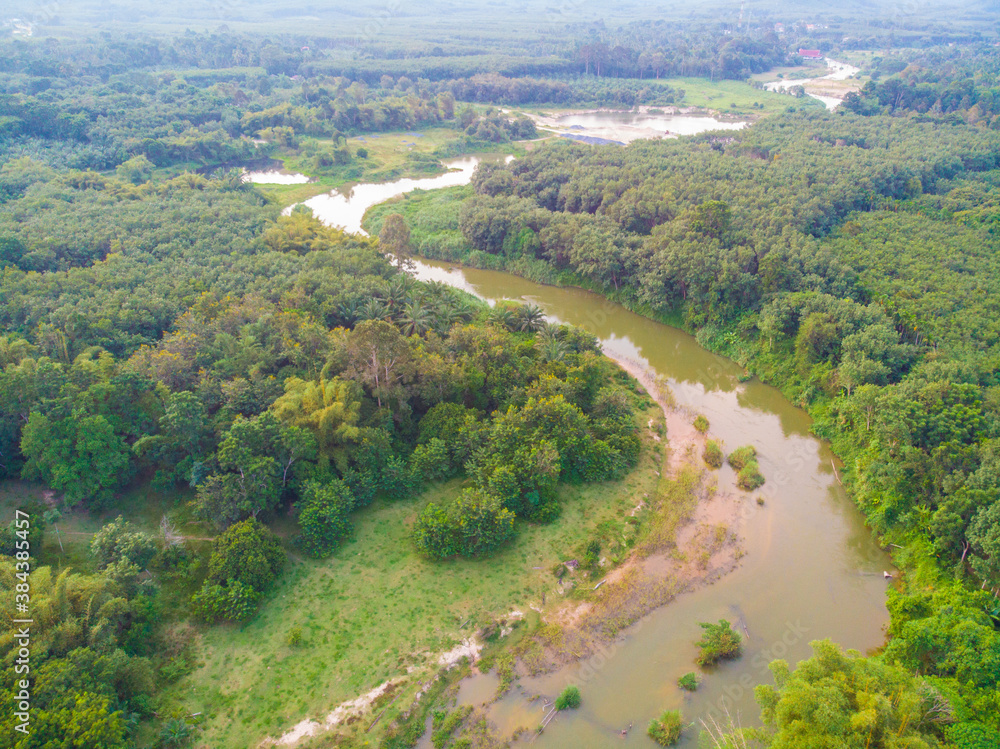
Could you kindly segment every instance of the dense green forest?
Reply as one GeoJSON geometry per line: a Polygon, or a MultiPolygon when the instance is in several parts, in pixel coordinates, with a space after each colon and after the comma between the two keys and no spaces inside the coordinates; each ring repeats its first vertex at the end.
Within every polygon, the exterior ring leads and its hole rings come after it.
{"type": "Polygon", "coordinates": [[[443,517],[429,506],[417,545],[433,557],[482,554],[507,540],[515,530],[514,517],[550,522],[560,512],[554,491],[559,482],[599,481],[622,475],[637,457],[629,384],[598,353],[593,339],[571,329],[548,326],[534,307],[512,306],[491,310],[448,288],[416,283],[385,261],[373,242],[325,228],[305,213],[282,217],[242,183],[186,177],[143,185],[67,171],[35,184],[2,207],[5,217],[30,214],[56,234],[60,225],[128,237],[104,252],[100,236],[84,230],[98,246],[68,258],[55,251],[40,273],[8,265],[3,278],[2,467],[5,476],[39,479],[73,503],[100,510],[133,480],[151,480],[153,487],[196,486],[194,512],[220,529],[206,578],[180,546],[158,548],[150,536],[121,524],[105,528],[92,544],[101,572],[90,577],[38,568],[31,575],[33,591],[52,591],[52,618],[35,632],[36,708],[53,725],[35,729],[32,746],[69,721],[102,746],[124,746],[136,721],[150,716],[154,680],[170,679],[165,645],[150,633],[160,621],[182,616],[139,579],[145,568],[168,570],[173,588],[204,578],[190,612],[210,621],[247,619],[280,570],[284,553],[272,540],[271,562],[255,562],[267,547],[268,531],[257,522],[295,505],[304,554],[327,556],[351,531],[350,514],[379,496],[406,498],[426,483],[468,472],[474,488],[443,517]],[[55,220],[28,205],[49,205],[55,220]],[[479,525],[472,535],[464,523],[473,516],[479,525]],[[51,671],[53,687],[41,687],[51,671]]]}
{"type": "Polygon", "coordinates": [[[481,167],[469,190],[398,203],[413,225],[437,228],[413,234],[420,251],[429,256],[515,270],[590,284],[635,309],[682,322],[707,346],[725,352],[811,410],[819,433],[830,439],[847,464],[845,478],[872,526],[887,540],[907,547],[900,557],[914,571],[904,592],[889,594],[893,621],[884,662],[931,676],[936,688],[969,706],[966,717],[992,726],[967,729],[981,736],[997,727],[1000,650],[1000,609],[992,591],[1000,585],[996,441],[1000,434],[997,367],[998,277],[994,215],[999,139],[993,131],[945,121],[831,113],[772,117],[737,135],[705,135],[686,142],[638,142],[627,148],[590,148],[568,143],[549,144],[506,166],[481,167]]]}
{"type": "MultiPolygon", "coordinates": [[[[836,113],[787,112],[742,131],[613,147],[546,142],[510,164],[481,164],[471,186],[385,205],[368,218],[373,235],[401,213],[420,254],[590,286],[642,313],[683,326],[807,408],[845,463],[844,482],[906,573],[901,590],[889,592],[891,623],[884,651],[867,659],[818,642],[814,657],[793,670],[776,661],[774,686],[759,689],[764,727],[718,740],[735,748],[745,738],[770,746],[988,747],[1000,743],[1000,410],[997,227],[1000,216],[1000,101],[995,54],[972,9],[960,20],[855,21],[828,17],[820,29],[791,21],[784,36],[773,29],[783,10],[762,6],[755,25],[700,14],[678,28],[635,7],[610,24],[561,14],[544,30],[489,39],[467,26],[446,40],[420,25],[410,38],[391,36],[393,17],[365,37],[310,34],[274,4],[250,3],[219,29],[212,9],[194,13],[210,30],[158,36],[111,30],[130,13],[110,8],[88,11],[105,29],[89,37],[73,33],[74,9],[35,20],[52,37],[0,40],[0,479],[41,483],[61,500],[16,502],[32,519],[30,533],[15,521],[0,532],[0,588],[32,590],[32,734],[18,740],[16,602],[4,597],[2,746],[31,747],[185,746],[195,740],[197,721],[162,696],[198,667],[197,648],[182,626],[239,628],[265,610],[292,558],[327,559],[336,570],[364,512],[421,496],[402,551],[439,566],[498,553],[570,510],[566,489],[622,481],[640,460],[643,395],[586,332],[548,323],[532,304],[486,304],[442,285],[416,282],[392,261],[378,240],[330,229],[300,208],[288,214],[230,167],[272,155],[301,159],[313,173],[347,182],[379,168],[348,136],[441,128],[450,134],[441,156],[537,137],[533,122],[494,107],[680,105],[686,92],[658,79],[681,75],[735,80],[798,61],[799,45],[850,52],[919,46],[864,60],[871,81],[836,113]],[[106,520],[79,554],[42,559],[36,553],[74,506],[106,520]],[[160,534],[129,521],[165,496],[213,538],[184,539],[163,516],[160,534]],[[262,14],[279,27],[264,35],[241,28],[262,14]]],[[[439,167],[433,155],[405,157],[411,170],[439,167]]]]}

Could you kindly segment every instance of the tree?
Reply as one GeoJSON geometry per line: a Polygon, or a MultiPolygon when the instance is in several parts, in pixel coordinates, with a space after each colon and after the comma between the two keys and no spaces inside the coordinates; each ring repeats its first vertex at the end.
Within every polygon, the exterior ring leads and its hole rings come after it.
{"type": "Polygon", "coordinates": [[[110,697],[76,689],[68,691],[43,708],[36,708],[32,717],[30,739],[14,745],[18,747],[100,747],[104,749],[124,749],[129,743],[123,711],[114,707],[110,697]]]}
{"type": "Polygon", "coordinates": [[[379,236],[379,245],[383,252],[394,256],[398,267],[401,271],[412,264],[411,255],[410,231],[402,214],[394,213],[385,217],[379,236]]]}
{"type": "Polygon", "coordinates": [[[248,519],[233,525],[215,539],[209,563],[209,578],[220,585],[228,586],[234,581],[241,582],[259,593],[266,592],[274,583],[284,564],[285,555],[276,536],[267,528],[254,519],[248,519]]]}
{"type": "Polygon", "coordinates": [[[349,516],[355,505],[355,500],[350,490],[344,482],[337,478],[324,484],[314,481],[308,482],[303,489],[303,498],[297,505],[300,509],[298,521],[302,531],[302,546],[311,556],[322,557],[330,555],[344,539],[350,536],[353,529],[349,516]]]}
{"type": "Polygon", "coordinates": [[[972,559],[973,568],[982,579],[992,584],[1000,580],[1000,501],[996,501],[987,507],[981,507],[976,514],[969,528],[968,538],[976,554],[972,559]]]}
{"type": "Polygon", "coordinates": [[[97,561],[99,568],[103,569],[111,565],[124,561],[141,569],[145,568],[157,552],[156,544],[151,536],[136,529],[120,515],[116,520],[103,526],[94,536],[91,542],[91,552],[97,561]]]}
{"type": "Polygon", "coordinates": [[[70,502],[86,499],[102,501],[109,498],[113,489],[121,485],[128,475],[129,451],[123,440],[114,431],[103,415],[89,416],[78,410],[65,419],[32,412],[22,432],[21,449],[27,459],[23,472],[25,478],[43,480],[55,490],[64,492],[70,502]]]}
{"type": "Polygon", "coordinates": [[[728,204],[722,201],[710,200],[702,203],[692,212],[690,223],[692,229],[709,237],[721,240],[728,234],[731,226],[732,211],[728,204]]]}
{"type": "Polygon", "coordinates": [[[950,707],[940,699],[940,694],[920,679],[899,668],[887,665],[874,658],[865,658],[855,651],[843,652],[828,640],[811,642],[813,658],[801,661],[792,673],[784,660],[769,664],[777,686],[760,685],[754,690],[767,731],[761,736],[769,749],[794,749],[809,746],[868,747],[872,749],[895,749],[900,748],[931,749],[940,745],[934,736],[941,726],[954,720],[950,707]]]}
{"type": "Polygon", "coordinates": [[[349,336],[347,349],[349,360],[348,376],[361,381],[373,393],[380,409],[383,404],[383,398],[392,398],[401,399],[403,395],[398,386],[409,359],[409,350],[405,340],[395,326],[382,320],[367,320],[358,324],[349,336]]]}
{"type": "Polygon", "coordinates": [[[283,428],[272,411],[259,416],[249,419],[238,417],[220,443],[216,458],[220,471],[211,475],[198,487],[197,508],[202,516],[223,527],[276,507],[281,497],[282,477],[287,475],[287,468],[299,457],[309,454],[310,446],[315,449],[312,439],[302,440],[303,435],[290,427],[283,428]],[[278,459],[280,454],[284,458],[281,464],[278,459]]]}
{"type": "Polygon", "coordinates": [[[116,172],[117,176],[133,184],[138,185],[148,181],[151,178],[154,165],[145,155],[138,155],[120,164],[116,168],[116,172]]]}
{"type": "Polygon", "coordinates": [[[494,498],[472,490],[466,490],[450,505],[444,508],[431,502],[422,512],[414,526],[414,538],[419,551],[432,559],[444,559],[457,555],[472,557],[489,555],[512,538],[514,533],[514,513],[506,509],[494,498]]]}

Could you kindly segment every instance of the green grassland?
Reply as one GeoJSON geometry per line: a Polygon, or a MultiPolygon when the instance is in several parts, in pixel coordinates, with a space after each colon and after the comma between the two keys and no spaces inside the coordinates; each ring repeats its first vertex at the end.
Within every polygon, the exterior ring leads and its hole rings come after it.
{"type": "MultiPolygon", "coordinates": [[[[314,178],[314,182],[291,185],[257,185],[256,189],[269,199],[283,206],[291,205],[344,186],[361,182],[384,182],[409,177],[416,178],[433,176],[446,171],[439,161],[444,154],[482,153],[477,150],[469,149],[460,131],[442,127],[399,132],[367,134],[352,137],[347,140],[347,147],[353,158],[350,164],[319,171],[312,165],[308,152],[318,147],[333,147],[331,141],[312,138],[302,138],[299,149],[284,149],[274,154],[275,158],[283,161],[285,170],[305,174],[314,178]],[[367,151],[367,157],[359,158],[357,154],[359,147],[367,151]]],[[[515,153],[520,150],[516,144],[497,144],[489,150],[494,153],[515,153]]]]}
{"type": "MultiPolygon", "coordinates": [[[[334,734],[309,740],[309,747],[377,744],[382,730],[410,704],[421,684],[441,669],[437,658],[482,628],[516,609],[526,614],[529,629],[539,621],[530,607],[557,606],[562,600],[552,569],[558,562],[582,557],[587,542],[599,537],[609,551],[614,540],[637,535],[629,513],[643,495],[655,492],[663,449],[647,435],[639,464],[622,482],[561,487],[562,513],[556,521],[544,526],[524,523],[514,544],[488,560],[427,561],[416,554],[410,539],[410,526],[427,501],[448,502],[463,486],[461,478],[436,485],[416,499],[399,502],[381,501],[354,516],[355,534],[332,558],[316,561],[299,556],[291,538],[295,525],[289,516],[267,519],[290,551],[285,573],[256,618],[244,626],[199,627],[195,633],[198,667],[163,690],[157,713],[201,713],[202,727],[196,746],[214,749],[256,746],[265,736],[277,737],[303,719],[322,719],[338,705],[366,693],[390,679],[404,678],[394,701],[373,731],[365,733],[370,717],[340,729],[355,738],[334,734]],[[288,631],[297,625],[303,632],[301,645],[287,645],[288,631]]],[[[81,511],[67,511],[59,524],[63,550],[51,526],[47,530],[39,563],[90,570],[89,543],[93,533],[120,513],[143,530],[156,533],[165,514],[194,550],[207,559],[213,530],[191,519],[188,490],[162,495],[142,486],[122,495],[112,508],[98,516],[81,511]]],[[[10,510],[23,504],[45,504],[45,488],[21,482],[0,484],[0,506],[10,510]]],[[[163,610],[181,612],[200,579],[176,587],[162,580],[163,610]]],[[[655,407],[636,417],[643,424],[660,413],[655,407]]]]}
{"type": "MultiPolygon", "coordinates": [[[[488,560],[456,560],[437,564],[417,556],[409,539],[410,525],[427,501],[445,501],[456,495],[462,480],[447,482],[408,502],[379,503],[357,516],[355,538],[328,560],[314,561],[293,556],[285,575],[258,617],[244,627],[216,627],[203,632],[202,667],[175,685],[165,696],[169,705],[208,714],[200,745],[207,747],[251,747],[268,735],[276,738],[304,718],[322,719],[337,706],[411,670],[397,700],[370,735],[372,741],[409,704],[420,683],[438,669],[437,658],[483,626],[515,610],[530,614],[529,606],[561,601],[552,568],[557,562],[581,557],[585,543],[597,534],[618,534],[639,497],[655,489],[660,461],[659,452],[647,447],[637,468],[622,482],[562,488],[563,512],[554,523],[544,526],[524,524],[514,544],[488,560]],[[303,643],[293,649],[286,644],[287,633],[294,625],[303,628],[303,643]]],[[[313,746],[337,745],[314,741],[313,746]]]]}
{"type": "Polygon", "coordinates": [[[665,79],[665,83],[676,88],[684,90],[685,96],[680,105],[714,110],[724,114],[772,114],[786,111],[788,107],[823,107],[823,103],[811,98],[798,99],[786,94],[782,94],[756,89],[742,81],[728,80],[711,81],[700,78],[681,77],[665,79]]]}

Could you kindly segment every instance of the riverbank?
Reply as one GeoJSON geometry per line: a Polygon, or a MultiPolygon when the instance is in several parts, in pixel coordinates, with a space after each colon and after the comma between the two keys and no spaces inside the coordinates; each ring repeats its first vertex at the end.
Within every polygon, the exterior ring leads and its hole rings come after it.
{"type": "MultiPolygon", "coordinates": [[[[721,475],[704,464],[702,455],[711,434],[699,432],[693,423],[698,414],[677,404],[668,386],[640,363],[624,356],[608,355],[638,382],[662,410],[666,450],[655,494],[641,497],[629,516],[642,518],[642,531],[631,556],[600,579],[594,587],[543,617],[548,627],[534,640],[546,654],[541,660],[535,652],[530,662],[521,663],[526,672],[535,674],[588,657],[652,611],[666,605],[679,596],[715,582],[734,570],[745,553],[740,540],[746,514],[753,505],[750,494],[737,488],[733,475],[721,475]]],[[[652,420],[647,426],[653,439],[659,441],[656,426],[652,420]]]]}
{"type": "MultiPolygon", "coordinates": [[[[594,578],[589,590],[577,592],[529,638],[515,645],[519,680],[485,711],[505,735],[536,727],[545,716],[541,706],[570,684],[579,685],[585,696],[582,709],[558,716],[544,731],[553,746],[587,745],[598,735],[615,736],[608,726],[642,725],[666,709],[684,708],[685,716],[716,715],[721,700],[751,723],[758,712],[748,685],[769,681],[768,661],[783,657],[793,663],[809,655],[808,640],[827,637],[864,652],[884,643],[885,587],[881,571],[895,569],[834,477],[830,448],[810,434],[811,419],[773,388],[748,377],[742,365],[708,352],[690,335],[630,311],[593,292],[571,286],[541,285],[507,273],[422,261],[416,267],[419,278],[444,282],[488,299],[524,299],[540,306],[552,319],[586,328],[600,339],[604,352],[627,368],[670,409],[677,406],[682,428],[693,430],[694,414],[705,414],[711,423],[709,434],[723,443],[727,452],[742,444],[754,444],[767,483],[758,492],[764,503],[748,498],[726,505],[736,475],[728,465],[713,473],[700,464],[700,451],[674,451],[671,459],[690,458],[688,470],[668,462],[661,466],[655,492],[632,505],[646,528],[663,527],[661,549],[623,561],[620,571],[594,578]],[[677,688],[675,678],[692,669],[699,622],[729,618],[744,635],[745,658],[705,674],[705,684],[693,695],[677,688]],[[658,525],[649,501],[671,510],[658,525]],[[739,528],[735,534],[714,533],[718,525],[739,528]],[[684,505],[683,497],[700,497],[707,502],[684,505]],[[722,521],[719,510],[731,513],[722,521]]],[[[483,675],[463,685],[460,706],[495,698],[496,677],[483,675]]],[[[694,734],[682,745],[695,747],[694,734]]]]}

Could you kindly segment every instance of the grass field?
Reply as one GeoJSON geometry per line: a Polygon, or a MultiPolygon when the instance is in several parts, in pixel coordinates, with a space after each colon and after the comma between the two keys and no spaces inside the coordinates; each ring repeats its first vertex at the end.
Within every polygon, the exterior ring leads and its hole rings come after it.
{"type": "MultiPolygon", "coordinates": [[[[439,164],[435,165],[420,156],[429,157],[440,149],[456,149],[461,145],[460,131],[448,128],[432,128],[414,131],[368,134],[348,138],[347,146],[352,156],[362,147],[368,152],[367,158],[354,158],[350,164],[318,175],[306,153],[314,146],[331,146],[330,142],[311,138],[302,138],[299,149],[274,153],[274,157],[283,161],[285,169],[316,177],[316,181],[304,184],[288,185],[257,185],[257,189],[267,197],[282,206],[288,206],[344,186],[359,182],[384,182],[406,177],[429,177],[446,171],[439,164]]],[[[519,150],[514,144],[497,144],[494,152],[513,153],[519,150]]]]}
{"type": "MultiPolygon", "coordinates": [[[[276,737],[306,717],[321,720],[335,707],[395,677],[408,677],[400,697],[372,733],[373,739],[410,701],[422,679],[436,671],[438,657],[485,625],[515,609],[530,614],[529,607],[560,601],[552,568],[556,562],[581,557],[585,543],[598,531],[615,533],[642,494],[655,490],[660,459],[657,451],[646,449],[638,467],[623,482],[562,488],[563,513],[549,526],[522,524],[516,543],[491,559],[432,563],[417,556],[409,539],[410,525],[427,501],[446,499],[458,491],[460,479],[436,487],[417,499],[399,503],[380,503],[355,516],[356,537],[329,560],[315,561],[293,557],[275,592],[258,617],[245,627],[214,627],[203,632],[203,666],[167,692],[168,703],[208,714],[200,745],[216,749],[253,746],[266,736],[276,737]],[[286,644],[287,633],[294,625],[303,628],[303,643],[293,649],[286,644]]],[[[310,746],[336,745],[315,740],[310,746]]]]}
{"type": "Polygon", "coordinates": [[[771,114],[786,111],[788,107],[823,107],[822,103],[814,99],[797,99],[788,95],[756,89],[742,81],[728,80],[711,81],[701,78],[688,78],[668,78],[664,82],[676,88],[684,89],[685,95],[682,106],[712,109],[724,114],[771,114]]]}
{"type": "MultiPolygon", "coordinates": [[[[421,683],[440,669],[438,658],[477,630],[516,609],[537,620],[530,607],[550,607],[562,601],[552,569],[557,562],[582,557],[586,543],[594,538],[619,539],[639,498],[655,490],[662,457],[660,447],[648,439],[639,464],[622,482],[562,487],[563,513],[547,527],[522,523],[516,542],[492,559],[432,563],[416,555],[410,539],[410,525],[427,501],[446,501],[459,491],[461,479],[437,485],[417,499],[397,503],[379,502],[355,515],[355,537],[332,557],[321,562],[300,557],[290,542],[295,523],[285,515],[270,524],[288,543],[289,561],[281,580],[255,619],[245,626],[199,627],[198,636],[199,667],[164,689],[156,712],[202,713],[203,727],[195,746],[214,749],[251,747],[268,736],[277,737],[307,717],[321,720],[338,705],[366,693],[390,679],[402,679],[397,698],[373,731],[351,741],[376,746],[381,732],[412,700],[421,683]],[[304,632],[301,645],[287,645],[288,630],[297,625],[304,632]]],[[[156,532],[165,513],[194,548],[207,555],[213,530],[191,520],[187,491],[162,496],[147,489],[126,492],[110,510],[97,516],[80,511],[67,512],[59,526],[65,552],[50,527],[44,541],[40,563],[92,570],[88,544],[94,532],[119,514],[149,532],[156,532]]],[[[0,505],[5,513],[25,502],[44,503],[44,488],[21,482],[0,484],[0,505]]],[[[198,581],[189,581],[183,590],[163,589],[169,607],[183,606],[198,581]]],[[[330,736],[311,739],[309,747],[344,745],[344,739],[330,736]]],[[[345,727],[348,733],[363,732],[371,718],[345,727]]],[[[644,422],[659,412],[654,409],[638,417],[644,422]]]]}

